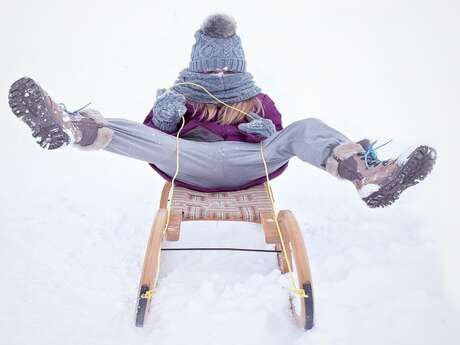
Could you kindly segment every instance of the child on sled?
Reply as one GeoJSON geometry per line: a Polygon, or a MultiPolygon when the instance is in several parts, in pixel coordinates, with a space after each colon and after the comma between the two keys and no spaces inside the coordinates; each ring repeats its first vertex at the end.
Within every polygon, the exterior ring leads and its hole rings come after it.
{"type": "Polygon", "coordinates": [[[208,17],[196,34],[189,67],[180,72],[176,82],[171,88],[158,90],[155,103],[143,124],[123,119],[104,118],[95,110],[85,109],[70,113],[63,104],[56,103],[32,78],[21,78],[10,87],[9,102],[13,113],[31,128],[32,134],[43,148],[56,149],[70,144],[84,150],[105,150],[147,162],[166,179],[171,179],[176,169],[176,136],[180,128],[180,156],[181,166],[176,183],[199,191],[227,191],[247,188],[265,182],[265,173],[258,143],[262,141],[270,179],[284,172],[290,158],[294,156],[338,178],[351,181],[368,207],[382,207],[392,204],[404,190],[424,179],[433,167],[437,152],[429,146],[420,146],[406,155],[382,161],[377,157],[375,143],[366,138],[356,142],[316,118],[307,118],[290,124],[283,129],[281,116],[274,103],[254,82],[251,74],[246,71],[246,61],[240,38],[236,33],[236,24],[232,17],[218,14],[208,17]]]}

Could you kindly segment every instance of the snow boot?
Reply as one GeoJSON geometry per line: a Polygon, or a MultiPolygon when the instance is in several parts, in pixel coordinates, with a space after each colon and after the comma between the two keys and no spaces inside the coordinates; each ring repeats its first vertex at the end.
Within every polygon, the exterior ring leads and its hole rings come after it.
{"type": "Polygon", "coordinates": [[[50,150],[56,149],[73,143],[77,147],[84,150],[96,150],[104,148],[111,141],[112,135],[112,130],[104,126],[104,120],[98,111],[90,109],[73,112],[67,111],[64,105],[55,103],[49,95],[32,79],[25,77],[13,83],[10,89],[9,96],[9,104],[15,116],[19,118],[27,124],[32,129],[32,135],[41,147],[50,150]]]}
{"type": "Polygon", "coordinates": [[[367,138],[356,143],[352,142],[339,145],[334,148],[332,153],[326,162],[326,170],[333,175],[339,178],[351,181],[357,189],[360,196],[365,203],[371,208],[384,207],[392,204],[405,189],[416,184],[425,178],[431,171],[436,159],[436,150],[428,146],[420,146],[406,154],[402,155],[395,159],[391,159],[380,161],[376,154],[374,146],[375,142],[371,144],[367,138]]]}

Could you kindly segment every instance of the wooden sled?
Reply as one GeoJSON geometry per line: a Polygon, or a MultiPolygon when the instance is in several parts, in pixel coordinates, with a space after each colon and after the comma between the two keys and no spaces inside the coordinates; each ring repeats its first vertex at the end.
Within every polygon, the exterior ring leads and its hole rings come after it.
{"type": "MultiPolygon", "coordinates": [[[[263,228],[266,243],[274,245],[274,252],[277,256],[280,269],[283,274],[288,273],[288,266],[282,252],[281,242],[274,219],[274,214],[270,200],[267,193],[266,184],[235,192],[219,192],[207,193],[190,190],[182,187],[175,186],[171,204],[170,220],[166,231],[168,194],[172,183],[166,182],[161,195],[160,207],[155,216],[146,250],[137,303],[135,323],[137,327],[143,327],[149,311],[151,299],[154,295],[158,278],[159,261],[161,253],[161,244],[162,240],[173,241],[178,241],[180,237],[180,226],[182,221],[207,220],[238,221],[260,223],[263,228]]],[[[278,220],[284,241],[286,252],[299,288],[305,290],[305,297],[294,294],[290,296],[291,309],[297,325],[307,330],[311,329],[314,324],[314,305],[311,275],[307,253],[302,235],[298,224],[292,212],[288,210],[281,210],[278,214],[278,220]]]]}

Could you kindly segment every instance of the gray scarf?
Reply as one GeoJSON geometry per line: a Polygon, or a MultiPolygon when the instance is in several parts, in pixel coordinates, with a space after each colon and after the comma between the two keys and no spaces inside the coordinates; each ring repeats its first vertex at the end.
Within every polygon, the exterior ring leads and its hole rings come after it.
{"type": "MultiPolygon", "coordinates": [[[[246,72],[232,73],[218,75],[205,73],[194,72],[186,68],[180,72],[178,79],[175,83],[186,82],[190,82],[198,84],[204,87],[219,99],[227,103],[237,103],[253,97],[260,93],[261,89],[254,84],[252,75],[246,72]]],[[[182,94],[189,100],[201,103],[219,103],[212,98],[202,89],[192,85],[176,85],[173,89],[182,94]]]]}

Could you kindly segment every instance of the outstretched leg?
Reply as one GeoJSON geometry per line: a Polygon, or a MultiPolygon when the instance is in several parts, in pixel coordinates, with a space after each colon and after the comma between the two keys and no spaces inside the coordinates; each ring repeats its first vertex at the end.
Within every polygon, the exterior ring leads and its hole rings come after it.
{"type": "MultiPolygon", "coordinates": [[[[14,115],[23,121],[31,128],[33,136],[41,147],[51,150],[70,145],[83,150],[97,150],[104,149],[108,151],[155,164],[163,171],[170,176],[174,175],[176,167],[176,138],[159,130],[148,127],[140,123],[122,119],[105,119],[95,110],[87,109],[72,113],[67,111],[62,104],[58,104],[33,80],[29,78],[21,78],[11,86],[9,96],[9,103],[14,115]]],[[[181,166],[179,171],[178,180],[201,188],[218,188],[227,185],[223,179],[223,164],[224,156],[219,144],[198,142],[180,139],[180,160],[181,166]]]]}
{"type": "Polygon", "coordinates": [[[384,207],[393,203],[405,189],[416,184],[422,180],[431,172],[436,159],[436,151],[428,146],[420,146],[415,149],[395,158],[382,161],[378,159],[374,146],[367,138],[357,142],[352,142],[342,134],[315,118],[310,118],[293,123],[272,137],[265,141],[269,158],[275,161],[295,155],[301,159],[322,169],[339,178],[351,181],[358,191],[360,196],[369,207],[384,207]]]}

